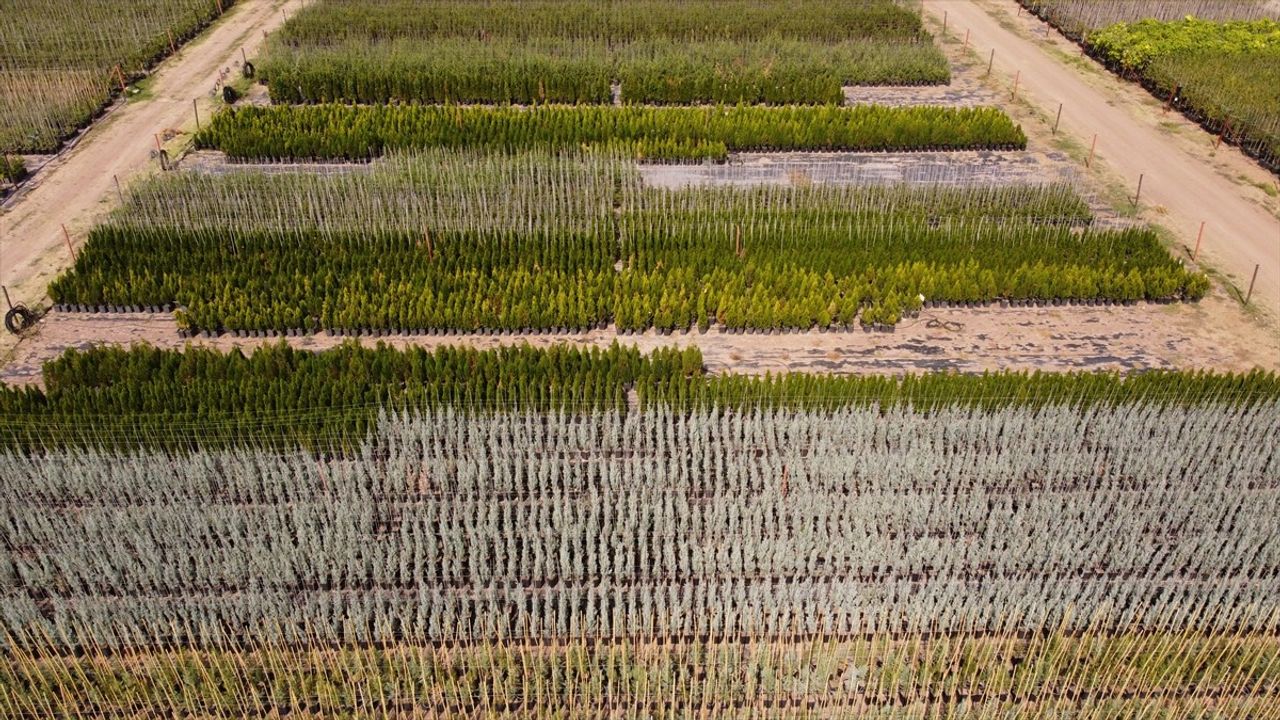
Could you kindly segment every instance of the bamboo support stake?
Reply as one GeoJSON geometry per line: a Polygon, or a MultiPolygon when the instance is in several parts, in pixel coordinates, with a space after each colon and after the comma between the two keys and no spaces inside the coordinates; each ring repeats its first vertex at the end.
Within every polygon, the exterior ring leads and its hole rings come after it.
{"type": "Polygon", "coordinates": [[[1139,201],[1143,182],[1144,174],[1140,174],[1134,199],[1133,204],[1135,209],[1137,208],[1139,201]]]}
{"type": "Polygon", "coordinates": [[[62,224],[61,227],[65,242],[71,255],[73,262],[78,262],[78,257],[73,245],[65,224],[62,224]]]}
{"type": "Polygon", "coordinates": [[[176,44],[173,36],[172,31],[167,29],[166,32],[167,32],[171,53],[176,53],[176,44]]]}
{"type": "Polygon", "coordinates": [[[1020,80],[1020,70],[1018,70],[1015,75],[1015,79],[1012,90],[1010,99],[1012,100],[1016,99],[1016,95],[1018,88],[1020,80]]]}
{"type": "Polygon", "coordinates": [[[1097,135],[1095,132],[1093,138],[1089,155],[1086,161],[1086,167],[1090,167],[1094,157],[1096,149],[1097,139],[1097,135]]]}
{"type": "Polygon", "coordinates": [[[944,14],[941,34],[944,39],[946,34],[947,29],[948,19],[948,12],[944,10],[944,14]]]}
{"type": "Polygon", "coordinates": [[[993,68],[995,49],[993,48],[990,53],[989,63],[987,68],[986,77],[988,77],[991,75],[993,68]]]}
{"type": "Polygon", "coordinates": [[[1251,281],[1245,300],[1246,305],[1250,304],[1251,298],[1256,282],[1257,277],[1260,269],[1260,264],[1255,264],[1255,269],[1253,273],[1251,281]]]}
{"type": "Polygon", "coordinates": [[[1192,256],[1192,260],[1195,261],[1198,259],[1198,255],[1200,251],[1205,228],[1206,222],[1202,220],[1198,233],[1196,244],[1192,256]]]}
{"type": "Polygon", "coordinates": [[[1215,141],[1213,146],[1215,150],[1220,146],[1225,137],[1230,131],[1231,122],[1229,118],[1224,121],[1223,127],[1215,141]]]}
{"type": "Polygon", "coordinates": [[[198,103],[197,99],[193,98],[193,111],[194,111],[197,128],[198,132],[201,128],[200,118],[198,108],[198,103]]]}
{"type": "Polygon", "coordinates": [[[124,200],[120,184],[117,175],[113,175],[113,180],[116,188],[119,201],[122,206],[124,205],[124,200]]]}

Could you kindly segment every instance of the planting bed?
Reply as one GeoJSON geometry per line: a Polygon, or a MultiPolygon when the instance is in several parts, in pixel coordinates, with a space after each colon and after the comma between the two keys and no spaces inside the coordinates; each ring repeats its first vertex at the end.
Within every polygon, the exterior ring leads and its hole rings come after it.
{"type": "Polygon", "coordinates": [[[528,149],[572,149],[587,145],[622,149],[642,159],[675,161],[724,158],[728,150],[916,150],[1023,149],[1027,137],[1004,113],[994,108],[900,107],[863,106],[851,107],[596,107],[540,106],[532,108],[467,106],[365,105],[245,107],[219,115],[196,136],[197,147],[223,150],[231,158],[265,160],[366,159],[394,151],[442,147],[491,149],[511,152],[528,149]]]}
{"type": "MultiPolygon", "coordinates": [[[[1280,371],[1280,339],[1259,337],[1246,320],[1224,323],[1234,301],[1217,295],[1194,305],[1145,304],[1110,307],[1064,306],[1007,308],[987,307],[931,308],[887,331],[754,333],[735,334],[714,328],[706,333],[631,333],[622,340],[647,351],[673,344],[698,346],[709,372],[756,374],[790,372],[862,374],[953,371],[971,373],[1000,370],[1040,370],[1048,373],[1075,370],[1217,369],[1243,372],[1259,366],[1280,371]]],[[[352,341],[371,347],[382,341],[397,348],[460,345],[484,349],[527,343],[539,348],[559,344],[605,349],[620,338],[613,326],[576,333],[532,333],[404,335],[364,335],[354,338],[323,333],[268,337],[221,336],[182,338],[171,313],[83,313],[54,311],[42,320],[37,341],[23,343],[0,372],[0,381],[16,385],[39,384],[42,364],[70,349],[141,343],[177,350],[188,346],[249,353],[261,346],[285,342],[298,349],[325,350],[352,341]]]]}
{"type": "Polygon", "coordinates": [[[1173,14],[1170,7],[1161,11],[1163,20],[1128,16],[1116,17],[1071,0],[1060,1],[1023,0],[1024,4],[1075,40],[1113,71],[1137,79],[1157,97],[1180,110],[1223,139],[1236,144],[1271,170],[1280,173],[1280,13],[1256,2],[1204,2],[1194,17],[1188,13],[1173,14]]]}
{"type": "Polygon", "coordinates": [[[0,16],[0,153],[46,153],[56,151],[62,142],[94,118],[127,80],[134,80],[232,6],[235,0],[113,0],[110,4],[88,0],[9,0],[0,16]]]}
{"type": "Polygon", "coordinates": [[[181,305],[180,322],[197,331],[513,331],[583,329],[613,322],[621,330],[709,328],[784,330],[892,326],[927,302],[1024,303],[1199,299],[1209,283],[1169,257],[1149,230],[1088,230],[1089,209],[1069,186],[970,187],[850,186],[645,189],[632,162],[607,155],[505,157],[445,152],[384,163],[368,173],[329,176],[189,175],[157,181],[137,189],[116,222],[94,230],[73,271],[50,287],[55,303],[76,310],[181,305]]]}
{"type": "Polygon", "coordinates": [[[946,60],[923,30],[917,9],[889,1],[822,3],[810,0],[706,2],[586,2],[579,0],[474,3],[452,0],[422,2],[317,3],[299,12],[273,40],[262,67],[275,103],[349,102],[498,103],[610,103],[615,82],[625,102],[667,104],[714,102],[840,104],[844,85],[945,83],[949,76],[946,60]]]}
{"type": "Polygon", "coordinates": [[[1280,377],[1199,374],[925,376],[905,379],[705,376],[697,351],[547,350],[400,352],[347,347],[322,355],[271,347],[245,357],[135,349],[72,354],[46,367],[46,391],[0,393],[2,540],[14,551],[5,567],[4,631],[19,646],[3,669],[10,708],[54,708],[82,694],[103,714],[194,706],[216,716],[283,711],[352,712],[404,702],[438,712],[631,713],[748,707],[764,701],[788,718],[818,703],[836,711],[868,706],[914,718],[916,702],[938,709],[1070,700],[1078,710],[1156,696],[1167,709],[1212,702],[1227,717],[1244,717],[1276,688],[1277,561],[1270,520],[1280,508],[1280,456],[1266,439],[1280,429],[1280,377]],[[175,693],[160,687],[186,667],[197,676],[175,693]],[[334,678],[332,690],[315,685],[315,672],[334,678]],[[215,695],[208,672],[228,672],[215,695]]]}

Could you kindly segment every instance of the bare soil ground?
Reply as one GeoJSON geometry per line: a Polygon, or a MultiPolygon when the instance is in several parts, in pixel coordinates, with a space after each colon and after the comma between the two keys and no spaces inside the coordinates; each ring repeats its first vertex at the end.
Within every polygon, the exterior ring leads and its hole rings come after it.
{"type": "Polygon", "coordinates": [[[1080,57],[1078,48],[1010,0],[979,0],[975,2],[924,0],[925,12],[933,16],[935,29],[946,12],[950,48],[968,31],[972,56],[985,61],[995,49],[993,82],[1009,90],[998,97],[1003,105],[1012,107],[1013,85],[1017,82],[1017,103],[1029,102],[1041,122],[1053,124],[1059,103],[1063,105],[1061,132],[1087,151],[1095,134],[1098,138],[1093,175],[1116,173],[1133,192],[1141,174],[1144,216],[1172,230],[1183,244],[1194,245],[1201,221],[1207,224],[1202,257],[1242,292],[1247,288],[1256,265],[1259,272],[1253,299],[1272,324],[1280,315],[1280,205],[1265,189],[1274,177],[1240,152],[1225,146],[1213,151],[1213,138],[1175,113],[1164,114],[1160,104],[1138,85],[1120,80],[1089,59],[1080,57]]]}
{"type": "Polygon", "coordinates": [[[916,86],[845,86],[844,91],[846,105],[871,104],[899,106],[940,105],[963,107],[990,105],[995,103],[997,92],[982,84],[979,70],[971,67],[953,65],[951,82],[946,85],[916,86]]]}
{"type": "Polygon", "coordinates": [[[1078,173],[1066,155],[1056,152],[1025,152],[973,151],[967,152],[872,153],[733,153],[727,162],[692,165],[657,164],[640,166],[645,182],[653,186],[673,188],[701,184],[739,185],[779,184],[894,184],[1004,185],[1059,181],[1075,183],[1078,173]]]}
{"type": "MultiPolygon", "coordinates": [[[[398,347],[460,345],[484,348],[523,343],[545,346],[557,343],[605,347],[616,341],[648,350],[659,347],[697,345],[703,352],[710,371],[751,373],[803,371],[849,374],[892,374],[945,370],[972,372],[1005,369],[1060,371],[1083,369],[1128,370],[1158,368],[1248,370],[1258,366],[1280,370],[1280,340],[1263,346],[1222,318],[1241,318],[1238,312],[1226,312],[1234,302],[1218,295],[1193,306],[1144,304],[1122,307],[967,308],[927,309],[916,318],[904,320],[895,331],[805,332],[778,334],[726,334],[713,327],[708,333],[619,335],[612,328],[584,333],[492,336],[480,335],[364,337],[356,340],[369,346],[383,341],[398,347]]],[[[100,345],[146,343],[161,348],[210,347],[226,351],[237,348],[249,351],[264,344],[284,341],[303,349],[322,350],[351,339],[321,335],[286,338],[179,338],[175,321],[168,314],[98,314],[54,312],[49,315],[0,372],[0,381],[16,384],[39,384],[41,364],[72,348],[82,349],[100,345]]]]}
{"type": "MultiPolygon", "coordinates": [[[[107,114],[80,137],[78,143],[49,162],[24,187],[0,218],[0,284],[7,286],[14,301],[34,305],[44,298],[47,283],[72,261],[61,229],[65,224],[74,245],[80,243],[92,224],[115,203],[115,177],[123,184],[134,174],[153,170],[156,163],[151,158],[157,133],[171,138],[171,155],[195,127],[193,99],[201,104],[201,116],[207,120],[216,104],[208,94],[218,80],[239,62],[241,49],[252,56],[267,33],[284,21],[280,8],[285,0],[243,0],[197,38],[160,64],[153,74],[148,98],[132,100],[107,114]]],[[[5,333],[0,352],[13,343],[5,333]]]]}

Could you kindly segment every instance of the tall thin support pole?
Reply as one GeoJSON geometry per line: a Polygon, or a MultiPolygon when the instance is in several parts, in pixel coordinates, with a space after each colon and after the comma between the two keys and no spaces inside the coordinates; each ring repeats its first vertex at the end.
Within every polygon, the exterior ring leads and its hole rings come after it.
{"type": "Polygon", "coordinates": [[[78,262],[78,256],[72,244],[72,242],[65,224],[62,224],[61,227],[64,237],[65,242],[74,262],[78,262]]]}

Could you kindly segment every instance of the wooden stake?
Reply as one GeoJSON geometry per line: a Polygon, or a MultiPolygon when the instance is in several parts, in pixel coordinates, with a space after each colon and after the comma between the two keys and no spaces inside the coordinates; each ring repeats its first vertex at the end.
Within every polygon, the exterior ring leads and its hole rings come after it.
{"type": "Polygon", "coordinates": [[[1093,137],[1091,148],[1088,158],[1086,162],[1086,167],[1090,167],[1095,153],[1097,141],[1097,133],[1093,137]]]}
{"type": "Polygon", "coordinates": [[[126,82],[121,69],[120,65],[116,64],[115,69],[120,84],[121,94],[125,93],[126,89],[126,82]]]}
{"type": "Polygon", "coordinates": [[[1013,89],[1011,95],[1011,100],[1015,100],[1018,87],[1020,80],[1020,70],[1017,70],[1015,77],[1015,81],[1013,85],[1013,89]]]}
{"type": "Polygon", "coordinates": [[[163,150],[161,141],[158,132],[154,136],[157,152],[162,152],[163,150]]]}
{"type": "Polygon", "coordinates": [[[947,29],[948,17],[948,12],[944,10],[944,15],[941,34],[945,39],[947,29]]]}
{"type": "Polygon", "coordinates": [[[197,99],[193,98],[193,108],[198,132],[201,128],[201,125],[199,115],[198,107],[198,103],[197,99]]]}
{"type": "Polygon", "coordinates": [[[1057,134],[1062,114],[1064,104],[1060,103],[1055,121],[1053,128],[1053,134],[1057,134]]]}
{"type": "Polygon", "coordinates": [[[970,34],[970,30],[966,28],[966,33],[963,45],[963,47],[967,49],[969,42],[970,34]]]}
{"type": "Polygon", "coordinates": [[[1202,221],[1199,229],[1195,249],[1192,255],[1192,260],[1196,261],[1200,250],[1206,223],[1205,221],[1202,221]]]}
{"type": "Polygon", "coordinates": [[[168,37],[171,50],[171,53],[176,53],[176,45],[171,30],[166,30],[168,37]]]}
{"type": "Polygon", "coordinates": [[[990,56],[988,68],[985,76],[990,76],[993,68],[994,56],[995,52],[994,47],[991,51],[990,56]]]}
{"type": "Polygon", "coordinates": [[[1245,300],[1246,305],[1250,304],[1252,294],[1256,281],[1260,267],[1260,264],[1255,264],[1255,268],[1249,288],[1245,300]]]}
{"type": "Polygon", "coordinates": [[[120,203],[123,207],[124,203],[124,200],[120,184],[117,175],[113,175],[113,179],[117,192],[120,203]]]}
{"type": "Polygon", "coordinates": [[[1139,180],[1137,185],[1137,189],[1133,203],[1135,210],[1138,205],[1143,182],[1144,174],[1140,174],[1139,180]]]}
{"type": "Polygon", "coordinates": [[[78,257],[73,245],[67,229],[63,223],[61,227],[66,244],[74,262],[78,261],[78,257]]]}
{"type": "Polygon", "coordinates": [[[243,47],[241,47],[240,50],[242,57],[242,64],[246,64],[247,62],[247,57],[246,55],[243,47]]]}

